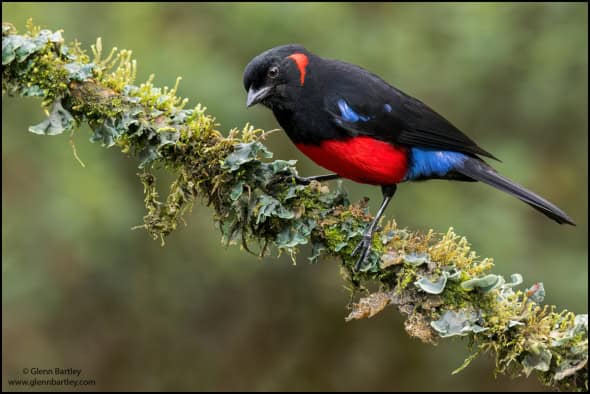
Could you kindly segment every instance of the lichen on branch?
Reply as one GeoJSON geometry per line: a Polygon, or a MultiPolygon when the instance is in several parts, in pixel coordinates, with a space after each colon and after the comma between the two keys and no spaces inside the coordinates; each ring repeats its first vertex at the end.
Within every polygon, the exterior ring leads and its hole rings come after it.
{"type": "Polygon", "coordinates": [[[497,372],[517,376],[535,373],[544,384],[562,389],[585,391],[588,385],[588,315],[579,315],[542,304],[545,291],[541,282],[523,290],[517,289],[523,282],[522,276],[514,273],[509,280],[492,273],[493,260],[477,258],[465,238],[456,235],[451,228],[446,234],[412,232],[398,227],[394,221],[384,223],[376,234],[368,264],[358,273],[352,269],[356,259],[349,256],[371,218],[366,201],[351,204],[339,184],[332,190],[316,181],[305,187],[292,181],[297,172],[294,160],[271,160],[272,154],[264,145],[265,132],[250,125],[230,130],[227,137],[217,130],[218,125],[201,105],[186,110],[187,100],[176,96],[178,81],[173,89],[154,87],[153,76],[140,85],[135,85],[136,65],[129,51],[112,49],[105,57],[99,38],[88,55],[79,43],[65,44],[60,31],[41,30],[29,23],[27,32],[18,35],[13,25],[2,23],[2,95],[40,97],[48,119],[28,129],[33,133],[47,135],[73,133],[82,122],[88,123],[93,132],[89,140],[137,157],[147,210],[142,227],[154,238],[163,241],[179,225],[198,197],[213,208],[222,237],[229,244],[239,244],[246,250],[263,256],[275,250],[289,254],[294,262],[301,246],[311,245],[310,261],[315,262],[321,257],[332,257],[341,262],[343,276],[354,297],[347,320],[371,317],[393,304],[406,316],[405,328],[410,335],[428,343],[455,336],[468,338],[473,353],[456,372],[467,366],[481,352],[495,354],[497,372]],[[163,168],[172,172],[175,177],[163,201],[156,187],[154,168],[163,168]]]}

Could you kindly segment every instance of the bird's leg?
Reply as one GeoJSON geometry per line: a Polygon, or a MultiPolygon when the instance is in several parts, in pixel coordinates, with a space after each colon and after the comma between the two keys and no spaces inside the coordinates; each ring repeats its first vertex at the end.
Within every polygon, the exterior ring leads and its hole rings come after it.
{"type": "Polygon", "coordinates": [[[361,240],[357,246],[356,246],[351,255],[354,256],[360,252],[360,255],[353,270],[358,271],[369,255],[371,250],[373,234],[378,223],[389,203],[396,192],[397,186],[393,185],[382,186],[383,201],[376,215],[373,220],[365,231],[361,240]]]}
{"type": "Polygon", "coordinates": [[[295,176],[293,177],[296,183],[299,184],[307,185],[308,184],[312,182],[310,181],[316,181],[321,182],[340,178],[340,175],[333,173],[335,174],[330,174],[313,176],[305,177],[295,176]]]}

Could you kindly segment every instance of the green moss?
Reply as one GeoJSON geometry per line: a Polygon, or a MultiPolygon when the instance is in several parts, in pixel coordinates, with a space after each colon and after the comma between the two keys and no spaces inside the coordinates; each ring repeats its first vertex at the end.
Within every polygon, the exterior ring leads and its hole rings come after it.
{"type": "Polygon", "coordinates": [[[127,109],[123,105],[121,97],[113,90],[102,86],[93,81],[81,82],[74,81],[69,84],[70,92],[70,106],[72,111],[77,115],[91,121],[100,122],[105,119],[114,118],[127,109]]]}
{"type": "Polygon", "coordinates": [[[53,43],[48,43],[44,49],[33,56],[26,61],[18,64],[13,67],[3,67],[3,91],[7,91],[12,94],[21,93],[35,87],[43,91],[43,105],[46,109],[56,98],[64,97],[68,89],[68,75],[64,68],[54,66],[64,64],[63,60],[53,51],[53,43]],[[16,78],[18,78],[18,85],[10,85],[10,81],[16,78]]]}
{"type": "Polygon", "coordinates": [[[329,249],[334,252],[338,252],[342,249],[342,245],[347,243],[346,235],[339,229],[334,226],[323,229],[323,237],[324,241],[329,249]]]}
{"type": "Polygon", "coordinates": [[[409,285],[413,284],[417,277],[417,273],[418,267],[411,265],[404,265],[397,275],[397,279],[396,290],[399,293],[407,289],[409,285]]]}
{"type": "Polygon", "coordinates": [[[472,293],[464,290],[460,285],[460,284],[449,282],[441,295],[445,306],[449,306],[451,309],[455,309],[459,310],[467,307],[473,303],[473,297],[472,293]]]}

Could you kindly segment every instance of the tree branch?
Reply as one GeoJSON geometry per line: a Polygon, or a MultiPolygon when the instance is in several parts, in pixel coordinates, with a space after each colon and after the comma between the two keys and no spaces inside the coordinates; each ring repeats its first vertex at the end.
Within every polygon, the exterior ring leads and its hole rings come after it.
{"type": "Polygon", "coordinates": [[[542,304],[544,290],[541,282],[525,290],[515,290],[523,281],[521,275],[513,274],[509,282],[492,272],[492,259],[478,259],[465,238],[455,235],[451,228],[446,234],[422,234],[399,228],[394,221],[385,223],[375,237],[370,263],[360,272],[353,272],[354,259],[349,255],[371,217],[365,200],[352,205],[340,186],[331,191],[325,185],[315,182],[305,186],[294,184],[291,177],[297,174],[294,161],[268,160],[273,156],[263,144],[265,133],[247,124],[242,130],[232,129],[226,138],[216,128],[215,120],[199,105],[192,109],[184,109],[187,101],[176,96],[177,87],[160,89],[152,84],[153,76],[142,85],[134,85],[136,65],[129,51],[111,51],[105,58],[100,39],[92,47],[92,56],[85,53],[77,43],[66,46],[59,31],[40,30],[29,23],[28,32],[19,36],[11,24],[2,25],[2,94],[41,97],[48,116],[46,120],[29,128],[32,133],[50,135],[74,132],[80,123],[87,122],[93,131],[91,140],[107,147],[115,146],[138,157],[147,210],[142,227],[153,237],[162,240],[176,228],[199,195],[213,210],[223,238],[228,244],[239,243],[245,249],[264,256],[273,248],[289,253],[294,262],[300,246],[310,244],[312,249],[311,261],[330,256],[341,260],[342,274],[353,296],[364,295],[353,307],[347,320],[374,316],[392,303],[406,316],[405,327],[410,335],[433,345],[441,338],[466,336],[474,352],[456,372],[464,368],[478,353],[491,351],[496,357],[496,373],[507,373],[513,376],[536,374],[544,384],[562,389],[585,391],[588,385],[588,338],[587,315],[577,315],[542,304]],[[161,201],[155,185],[154,167],[163,167],[175,174],[176,180],[171,184],[165,201],[161,201]],[[366,288],[376,284],[379,290],[371,292],[366,288]]]}

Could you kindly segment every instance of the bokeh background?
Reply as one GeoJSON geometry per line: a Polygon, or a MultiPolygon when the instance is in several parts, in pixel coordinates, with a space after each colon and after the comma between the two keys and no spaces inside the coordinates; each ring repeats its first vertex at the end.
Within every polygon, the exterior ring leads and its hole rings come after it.
{"type": "MultiPolygon", "coordinates": [[[[347,293],[342,286],[337,261],[308,265],[304,249],[296,267],[287,259],[271,257],[261,260],[234,247],[223,248],[209,209],[197,204],[186,225],[169,237],[164,248],[141,230],[129,230],[143,220],[143,196],[134,159],[87,142],[90,132],[85,126],[76,136],[78,152],[87,167],[83,169],[72,156],[67,136],[41,137],[27,132],[27,127],[44,118],[37,99],[2,98],[2,386],[7,389],[7,377],[22,377],[21,368],[75,367],[98,383],[93,389],[108,390],[544,390],[534,379],[492,378],[492,359],[483,356],[457,377],[450,374],[468,354],[465,340],[444,341],[436,348],[408,338],[396,309],[369,320],[345,324],[347,293]]],[[[138,83],[155,73],[158,86],[173,85],[177,76],[183,76],[180,94],[207,106],[225,131],[249,121],[266,130],[278,127],[270,112],[263,108],[246,109],[241,76],[244,67],[253,56],[275,45],[296,42],[321,55],[360,64],[437,109],[484,147],[502,159],[498,170],[558,204],[577,221],[578,227],[561,227],[514,199],[483,185],[436,181],[402,186],[388,212],[403,227],[444,232],[450,226],[467,237],[481,256],[494,256],[499,274],[523,273],[527,285],[542,279],[548,293],[546,301],[579,313],[587,313],[588,153],[588,12],[587,4],[455,5],[351,4],[64,4],[2,3],[2,18],[23,30],[27,17],[49,29],[64,28],[66,40],[78,39],[88,48],[99,35],[105,47],[132,48],[139,63],[138,83]]],[[[266,141],[278,159],[299,159],[300,173],[309,175],[323,172],[293,148],[284,133],[275,133],[266,141]]],[[[344,182],[353,200],[369,195],[373,211],[380,200],[379,188],[344,182]]]]}

